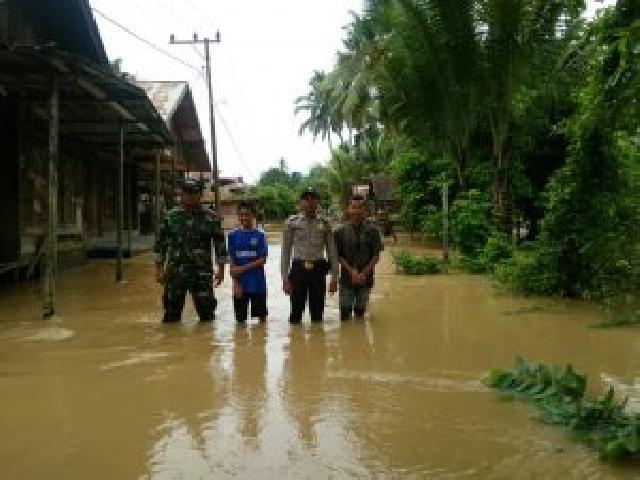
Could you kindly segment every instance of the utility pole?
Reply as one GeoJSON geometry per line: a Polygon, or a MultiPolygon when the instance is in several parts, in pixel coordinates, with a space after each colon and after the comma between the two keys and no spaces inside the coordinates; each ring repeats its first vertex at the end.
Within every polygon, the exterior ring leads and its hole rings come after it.
{"type": "Polygon", "coordinates": [[[443,216],[443,230],[442,234],[443,248],[443,260],[446,264],[449,259],[449,194],[448,183],[445,176],[443,174],[442,193],[442,200],[443,208],[442,212],[443,216]]]}
{"type": "Polygon", "coordinates": [[[212,79],[210,61],[210,43],[220,43],[221,39],[219,31],[216,31],[215,37],[212,39],[206,37],[201,40],[195,32],[191,40],[177,40],[173,34],[170,35],[170,44],[194,45],[203,44],[205,51],[205,59],[206,77],[209,99],[210,127],[211,133],[212,181],[214,182],[215,206],[218,213],[220,212],[219,179],[219,175],[217,157],[216,136],[215,129],[215,116],[213,96],[212,79]]]}

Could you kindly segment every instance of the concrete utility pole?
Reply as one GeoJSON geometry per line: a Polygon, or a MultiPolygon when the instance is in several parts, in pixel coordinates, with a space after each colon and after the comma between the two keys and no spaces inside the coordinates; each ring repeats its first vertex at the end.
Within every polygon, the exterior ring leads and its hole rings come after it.
{"type": "Polygon", "coordinates": [[[212,179],[214,183],[215,203],[216,211],[220,213],[219,179],[219,175],[217,159],[217,153],[215,127],[215,115],[213,97],[212,79],[210,61],[210,43],[220,43],[221,40],[219,31],[217,31],[213,39],[206,38],[200,39],[195,32],[191,40],[176,40],[173,34],[170,35],[170,44],[184,44],[189,45],[204,44],[205,50],[206,78],[208,90],[209,98],[210,126],[211,132],[212,179]]]}

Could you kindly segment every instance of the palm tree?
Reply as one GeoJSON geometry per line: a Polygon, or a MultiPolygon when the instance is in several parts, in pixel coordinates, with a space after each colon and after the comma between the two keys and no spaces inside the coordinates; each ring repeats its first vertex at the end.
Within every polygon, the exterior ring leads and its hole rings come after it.
{"type": "Polygon", "coordinates": [[[299,134],[302,135],[305,131],[309,131],[313,136],[314,141],[319,135],[323,141],[327,139],[330,153],[333,149],[331,135],[335,133],[341,136],[342,121],[335,114],[331,101],[332,94],[331,89],[331,84],[326,81],[327,75],[321,71],[315,71],[309,83],[310,90],[306,95],[298,97],[295,102],[295,115],[305,111],[307,116],[299,128],[299,134]]]}
{"type": "Polygon", "coordinates": [[[540,63],[540,58],[548,51],[547,46],[560,40],[559,22],[563,19],[573,19],[579,15],[581,2],[569,0],[483,0],[478,2],[478,19],[484,30],[480,43],[484,74],[483,90],[486,101],[484,106],[490,127],[492,142],[492,162],[494,179],[492,189],[494,208],[499,217],[504,221],[507,213],[508,181],[510,162],[508,143],[510,128],[514,118],[514,99],[517,93],[530,82],[534,72],[531,67],[540,63]]]}
{"type": "Polygon", "coordinates": [[[368,0],[363,16],[355,16],[347,30],[346,52],[341,55],[333,72],[333,108],[340,110],[350,126],[361,128],[363,121],[373,121],[364,114],[377,104],[377,121],[383,123],[389,131],[401,132],[438,156],[452,158],[460,189],[467,187],[466,171],[470,153],[472,136],[487,122],[491,135],[494,202],[496,213],[504,219],[506,214],[509,131],[514,119],[514,98],[530,81],[532,68],[546,52],[545,46],[559,40],[558,24],[562,16],[575,17],[582,2],[575,0],[368,0]]]}

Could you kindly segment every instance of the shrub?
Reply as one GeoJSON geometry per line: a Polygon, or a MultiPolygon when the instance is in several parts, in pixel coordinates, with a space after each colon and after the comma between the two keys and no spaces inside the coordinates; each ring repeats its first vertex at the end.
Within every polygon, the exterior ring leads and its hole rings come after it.
{"type": "Polygon", "coordinates": [[[416,256],[405,250],[402,250],[393,254],[394,262],[398,271],[408,275],[438,274],[442,272],[442,266],[440,261],[432,257],[426,256],[416,256]]]}
{"type": "Polygon", "coordinates": [[[421,227],[424,234],[432,237],[441,239],[443,231],[443,214],[441,208],[434,205],[428,205],[423,209],[422,216],[421,227]]]}
{"type": "Polygon", "coordinates": [[[491,225],[491,205],[485,195],[476,190],[471,190],[462,194],[453,202],[451,210],[451,233],[453,242],[458,246],[461,255],[469,257],[478,257],[481,250],[483,249],[492,230],[491,225]]]}
{"type": "Polygon", "coordinates": [[[494,277],[502,284],[515,291],[526,294],[535,295],[553,295],[562,294],[559,290],[561,282],[561,275],[554,270],[549,268],[541,263],[541,257],[537,251],[535,254],[528,252],[518,252],[514,257],[496,266],[494,273],[494,277]]]}
{"type": "Polygon", "coordinates": [[[461,268],[471,273],[481,273],[494,272],[500,265],[504,263],[512,257],[512,249],[504,235],[495,232],[486,239],[486,243],[482,249],[477,250],[472,254],[461,254],[459,262],[461,268]]]}

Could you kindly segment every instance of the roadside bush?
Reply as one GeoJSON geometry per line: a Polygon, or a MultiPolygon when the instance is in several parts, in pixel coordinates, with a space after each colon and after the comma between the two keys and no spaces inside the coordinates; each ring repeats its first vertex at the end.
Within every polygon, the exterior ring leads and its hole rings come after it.
{"type": "Polygon", "coordinates": [[[442,239],[443,228],[443,214],[441,208],[434,205],[429,205],[424,208],[421,223],[421,228],[424,234],[430,237],[442,239]]]}
{"type": "Polygon", "coordinates": [[[482,249],[476,250],[474,254],[461,254],[458,262],[460,267],[470,273],[489,273],[493,272],[512,257],[512,249],[506,237],[498,232],[495,232],[486,239],[486,243],[482,249]]]}
{"type": "Polygon", "coordinates": [[[453,202],[451,210],[451,233],[453,242],[456,244],[462,256],[466,257],[477,258],[486,245],[487,239],[491,233],[491,205],[486,195],[476,190],[470,190],[467,192],[463,193],[453,202]]]}
{"type": "Polygon", "coordinates": [[[487,240],[482,252],[482,257],[487,265],[488,269],[493,270],[499,265],[512,257],[512,248],[506,236],[498,233],[493,233],[487,240]]]}
{"type": "Polygon", "coordinates": [[[559,290],[561,282],[561,274],[545,265],[541,261],[544,257],[540,255],[540,250],[533,254],[530,252],[518,252],[514,257],[496,266],[494,273],[494,277],[502,284],[509,288],[518,292],[530,295],[554,295],[563,294],[559,290]]]}
{"type": "Polygon", "coordinates": [[[442,272],[442,266],[440,261],[432,257],[426,256],[417,256],[405,250],[402,250],[393,254],[394,262],[398,271],[408,275],[414,275],[437,274],[442,272]]]}

